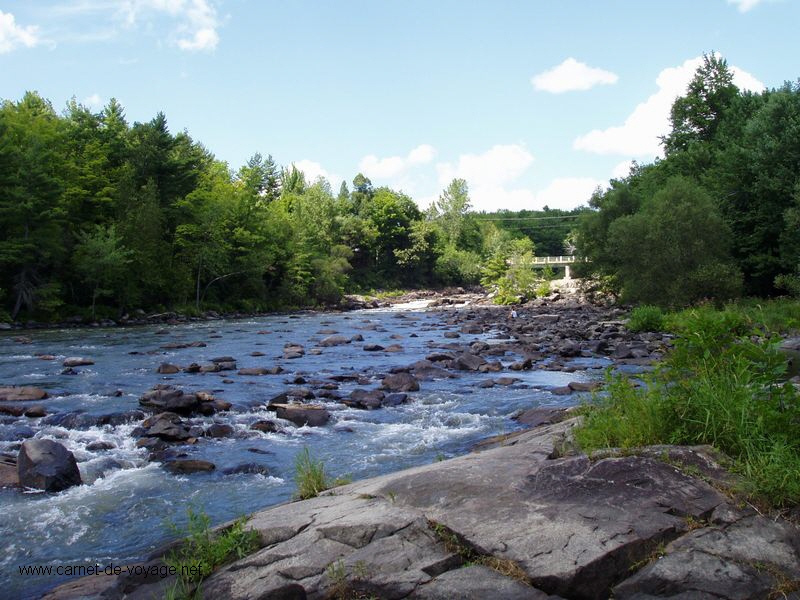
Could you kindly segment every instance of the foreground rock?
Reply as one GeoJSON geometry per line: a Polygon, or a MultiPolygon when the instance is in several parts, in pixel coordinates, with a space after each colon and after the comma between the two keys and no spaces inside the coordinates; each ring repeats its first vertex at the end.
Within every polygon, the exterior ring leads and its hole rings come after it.
{"type": "Polygon", "coordinates": [[[195,414],[210,415],[222,411],[230,409],[231,404],[226,401],[217,398],[207,392],[186,393],[182,390],[168,385],[156,385],[153,389],[145,393],[139,400],[140,405],[157,412],[166,411],[183,415],[190,415],[195,414]]]}
{"type": "Polygon", "coordinates": [[[36,439],[23,442],[17,458],[17,467],[19,484],[24,487],[44,490],[50,492],[57,492],[82,483],[81,478],[74,455],[59,443],[46,439],[36,439]]]}
{"type": "MultiPolygon", "coordinates": [[[[651,448],[636,456],[562,455],[576,418],[508,436],[481,452],[339,487],[315,499],[276,506],[254,514],[246,524],[260,533],[262,549],[213,573],[202,585],[202,595],[211,598],[281,598],[374,597],[384,599],[494,598],[603,600],[612,596],[625,599],[683,598],[752,599],[769,597],[800,578],[800,533],[795,525],[736,507],[728,497],[692,472],[718,482],[723,471],[715,454],[704,448],[651,448]],[[660,455],[693,466],[685,472],[659,459],[660,455]]],[[[146,593],[132,581],[109,581],[104,598],[146,593]]],[[[151,584],[148,595],[161,595],[151,584]]]]}

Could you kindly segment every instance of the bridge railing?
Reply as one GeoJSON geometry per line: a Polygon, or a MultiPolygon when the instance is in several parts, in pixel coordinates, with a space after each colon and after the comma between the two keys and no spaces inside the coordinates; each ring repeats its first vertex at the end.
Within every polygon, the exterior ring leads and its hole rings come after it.
{"type": "Polygon", "coordinates": [[[572,255],[567,255],[565,256],[536,256],[533,260],[534,264],[565,264],[572,263],[576,262],[576,257],[572,255]]]}

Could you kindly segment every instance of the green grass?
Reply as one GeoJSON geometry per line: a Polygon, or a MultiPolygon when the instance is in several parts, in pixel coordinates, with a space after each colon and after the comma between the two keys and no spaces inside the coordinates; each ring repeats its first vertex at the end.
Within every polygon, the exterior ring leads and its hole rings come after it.
{"type": "Polygon", "coordinates": [[[637,332],[641,332],[645,331],[652,332],[663,331],[665,323],[664,313],[658,306],[644,305],[635,308],[632,312],[627,323],[627,327],[630,331],[637,332]]]}
{"type": "Polygon", "coordinates": [[[172,531],[185,539],[177,549],[170,552],[164,559],[165,564],[175,568],[177,575],[176,582],[165,592],[168,599],[195,599],[201,597],[200,583],[218,567],[234,560],[241,559],[260,548],[260,537],[257,531],[245,529],[246,518],[242,517],[223,530],[214,533],[210,526],[210,518],[205,512],[196,510],[190,507],[187,511],[188,522],[184,529],[171,524],[172,531]]]}
{"type": "Polygon", "coordinates": [[[312,498],[317,496],[322,492],[331,488],[350,483],[350,477],[341,477],[332,479],[327,475],[324,464],[321,460],[316,459],[311,456],[309,449],[306,447],[295,456],[295,479],[296,489],[295,498],[301,500],[312,498]]]}
{"type": "MultiPolygon", "coordinates": [[[[786,382],[786,357],[776,349],[779,338],[763,334],[774,321],[792,314],[796,307],[774,300],[765,306],[741,305],[720,310],[704,307],[668,316],[677,335],[674,347],[659,370],[645,379],[645,386],[636,389],[625,377],[610,378],[606,394],[585,408],[585,423],[576,433],[576,439],[584,450],[614,447],[629,448],[655,444],[710,444],[734,459],[734,469],[744,477],[744,493],[777,507],[800,504],[800,397],[792,385],[786,382]]],[[[785,330],[786,322],[782,320],[781,329],[785,330]]]]}

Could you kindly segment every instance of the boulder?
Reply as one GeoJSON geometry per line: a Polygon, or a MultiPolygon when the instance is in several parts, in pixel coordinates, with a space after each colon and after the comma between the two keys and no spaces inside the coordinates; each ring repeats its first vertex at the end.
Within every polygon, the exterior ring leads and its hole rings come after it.
{"type": "Polygon", "coordinates": [[[329,335],[321,340],[318,345],[324,347],[329,347],[342,345],[350,343],[350,339],[342,335],[329,335]]]}
{"type": "Polygon", "coordinates": [[[164,468],[175,474],[186,474],[200,472],[209,472],[215,470],[216,466],[212,462],[196,459],[176,459],[164,463],[164,468]]]}
{"type": "Polygon", "coordinates": [[[201,433],[192,430],[192,426],[175,413],[165,412],[150,417],[143,422],[139,431],[134,430],[140,437],[149,438],[156,438],[169,443],[184,443],[196,436],[195,433],[201,433]]]}
{"type": "Polygon", "coordinates": [[[363,346],[363,350],[366,351],[371,352],[380,351],[384,350],[384,347],[378,344],[366,344],[363,346]]]}
{"type": "Polygon", "coordinates": [[[0,401],[7,401],[11,402],[20,401],[33,401],[45,399],[49,397],[48,393],[44,390],[40,388],[32,386],[0,386],[0,401]]]}
{"type": "Polygon", "coordinates": [[[349,398],[341,400],[344,404],[353,408],[371,410],[381,407],[385,396],[384,392],[377,390],[368,390],[357,388],[351,392],[349,398]]]}
{"type": "Polygon", "coordinates": [[[279,429],[277,425],[273,421],[265,420],[260,420],[250,425],[250,429],[261,432],[266,433],[270,433],[277,432],[279,429]]]}
{"type": "Polygon", "coordinates": [[[95,364],[93,360],[81,357],[68,357],[62,363],[64,367],[68,367],[87,366],[95,364]]]}
{"type": "Polygon", "coordinates": [[[596,390],[602,387],[602,382],[596,381],[591,382],[569,382],[567,386],[571,390],[577,392],[591,392],[596,390]]]}
{"type": "Polygon", "coordinates": [[[463,353],[455,357],[452,362],[452,368],[459,370],[478,371],[481,366],[488,362],[482,357],[468,353],[463,353]]]}
{"type": "Polygon", "coordinates": [[[0,488],[7,487],[19,487],[19,479],[17,469],[17,461],[15,457],[4,455],[0,455],[0,488]]]}
{"type": "Polygon", "coordinates": [[[206,429],[206,436],[214,438],[222,438],[231,437],[234,432],[234,428],[230,425],[226,424],[214,423],[206,429]]]}
{"type": "Polygon", "coordinates": [[[249,474],[256,474],[265,476],[269,476],[269,470],[266,466],[256,463],[245,463],[237,465],[233,467],[224,469],[222,473],[226,475],[249,474]]]}
{"type": "Polygon", "coordinates": [[[161,412],[170,412],[188,416],[194,414],[210,415],[216,412],[230,409],[231,403],[216,398],[211,394],[207,392],[186,393],[182,390],[168,385],[156,385],[153,389],[142,395],[139,400],[140,405],[154,411],[161,412]]]}
{"type": "Polygon", "coordinates": [[[24,487],[44,490],[50,492],[57,492],[82,483],[81,478],[74,455],[62,445],[49,439],[35,439],[23,442],[17,457],[17,468],[20,485],[24,487]]]}
{"type": "Polygon", "coordinates": [[[294,404],[271,404],[268,408],[275,411],[278,418],[288,420],[299,426],[323,426],[330,420],[330,414],[322,405],[294,404]]]}
{"type": "Polygon", "coordinates": [[[180,367],[173,364],[167,363],[163,363],[157,368],[157,373],[162,374],[175,374],[180,372],[180,367]]]}
{"type": "Polygon", "coordinates": [[[404,373],[399,373],[387,375],[383,378],[381,388],[392,392],[405,392],[418,391],[420,388],[418,380],[414,376],[409,373],[404,373]]]}
{"type": "Polygon", "coordinates": [[[404,393],[390,393],[385,396],[383,400],[383,405],[388,407],[397,406],[404,403],[408,402],[408,395],[404,393]]]}
{"type": "Polygon", "coordinates": [[[267,368],[258,367],[256,368],[243,368],[238,370],[238,375],[247,376],[261,376],[271,374],[271,370],[267,368]]]}

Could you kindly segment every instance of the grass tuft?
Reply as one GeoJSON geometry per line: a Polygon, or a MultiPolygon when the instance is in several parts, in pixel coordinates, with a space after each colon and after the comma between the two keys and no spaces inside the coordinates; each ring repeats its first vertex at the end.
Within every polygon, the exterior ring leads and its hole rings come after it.
{"type": "Polygon", "coordinates": [[[326,473],[324,464],[321,460],[315,459],[311,456],[309,449],[305,447],[295,458],[295,477],[296,489],[295,498],[301,500],[313,498],[317,496],[322,492],[332,488],[350,483],[350,478],[344,477],[332,479],[326,473]]]}

